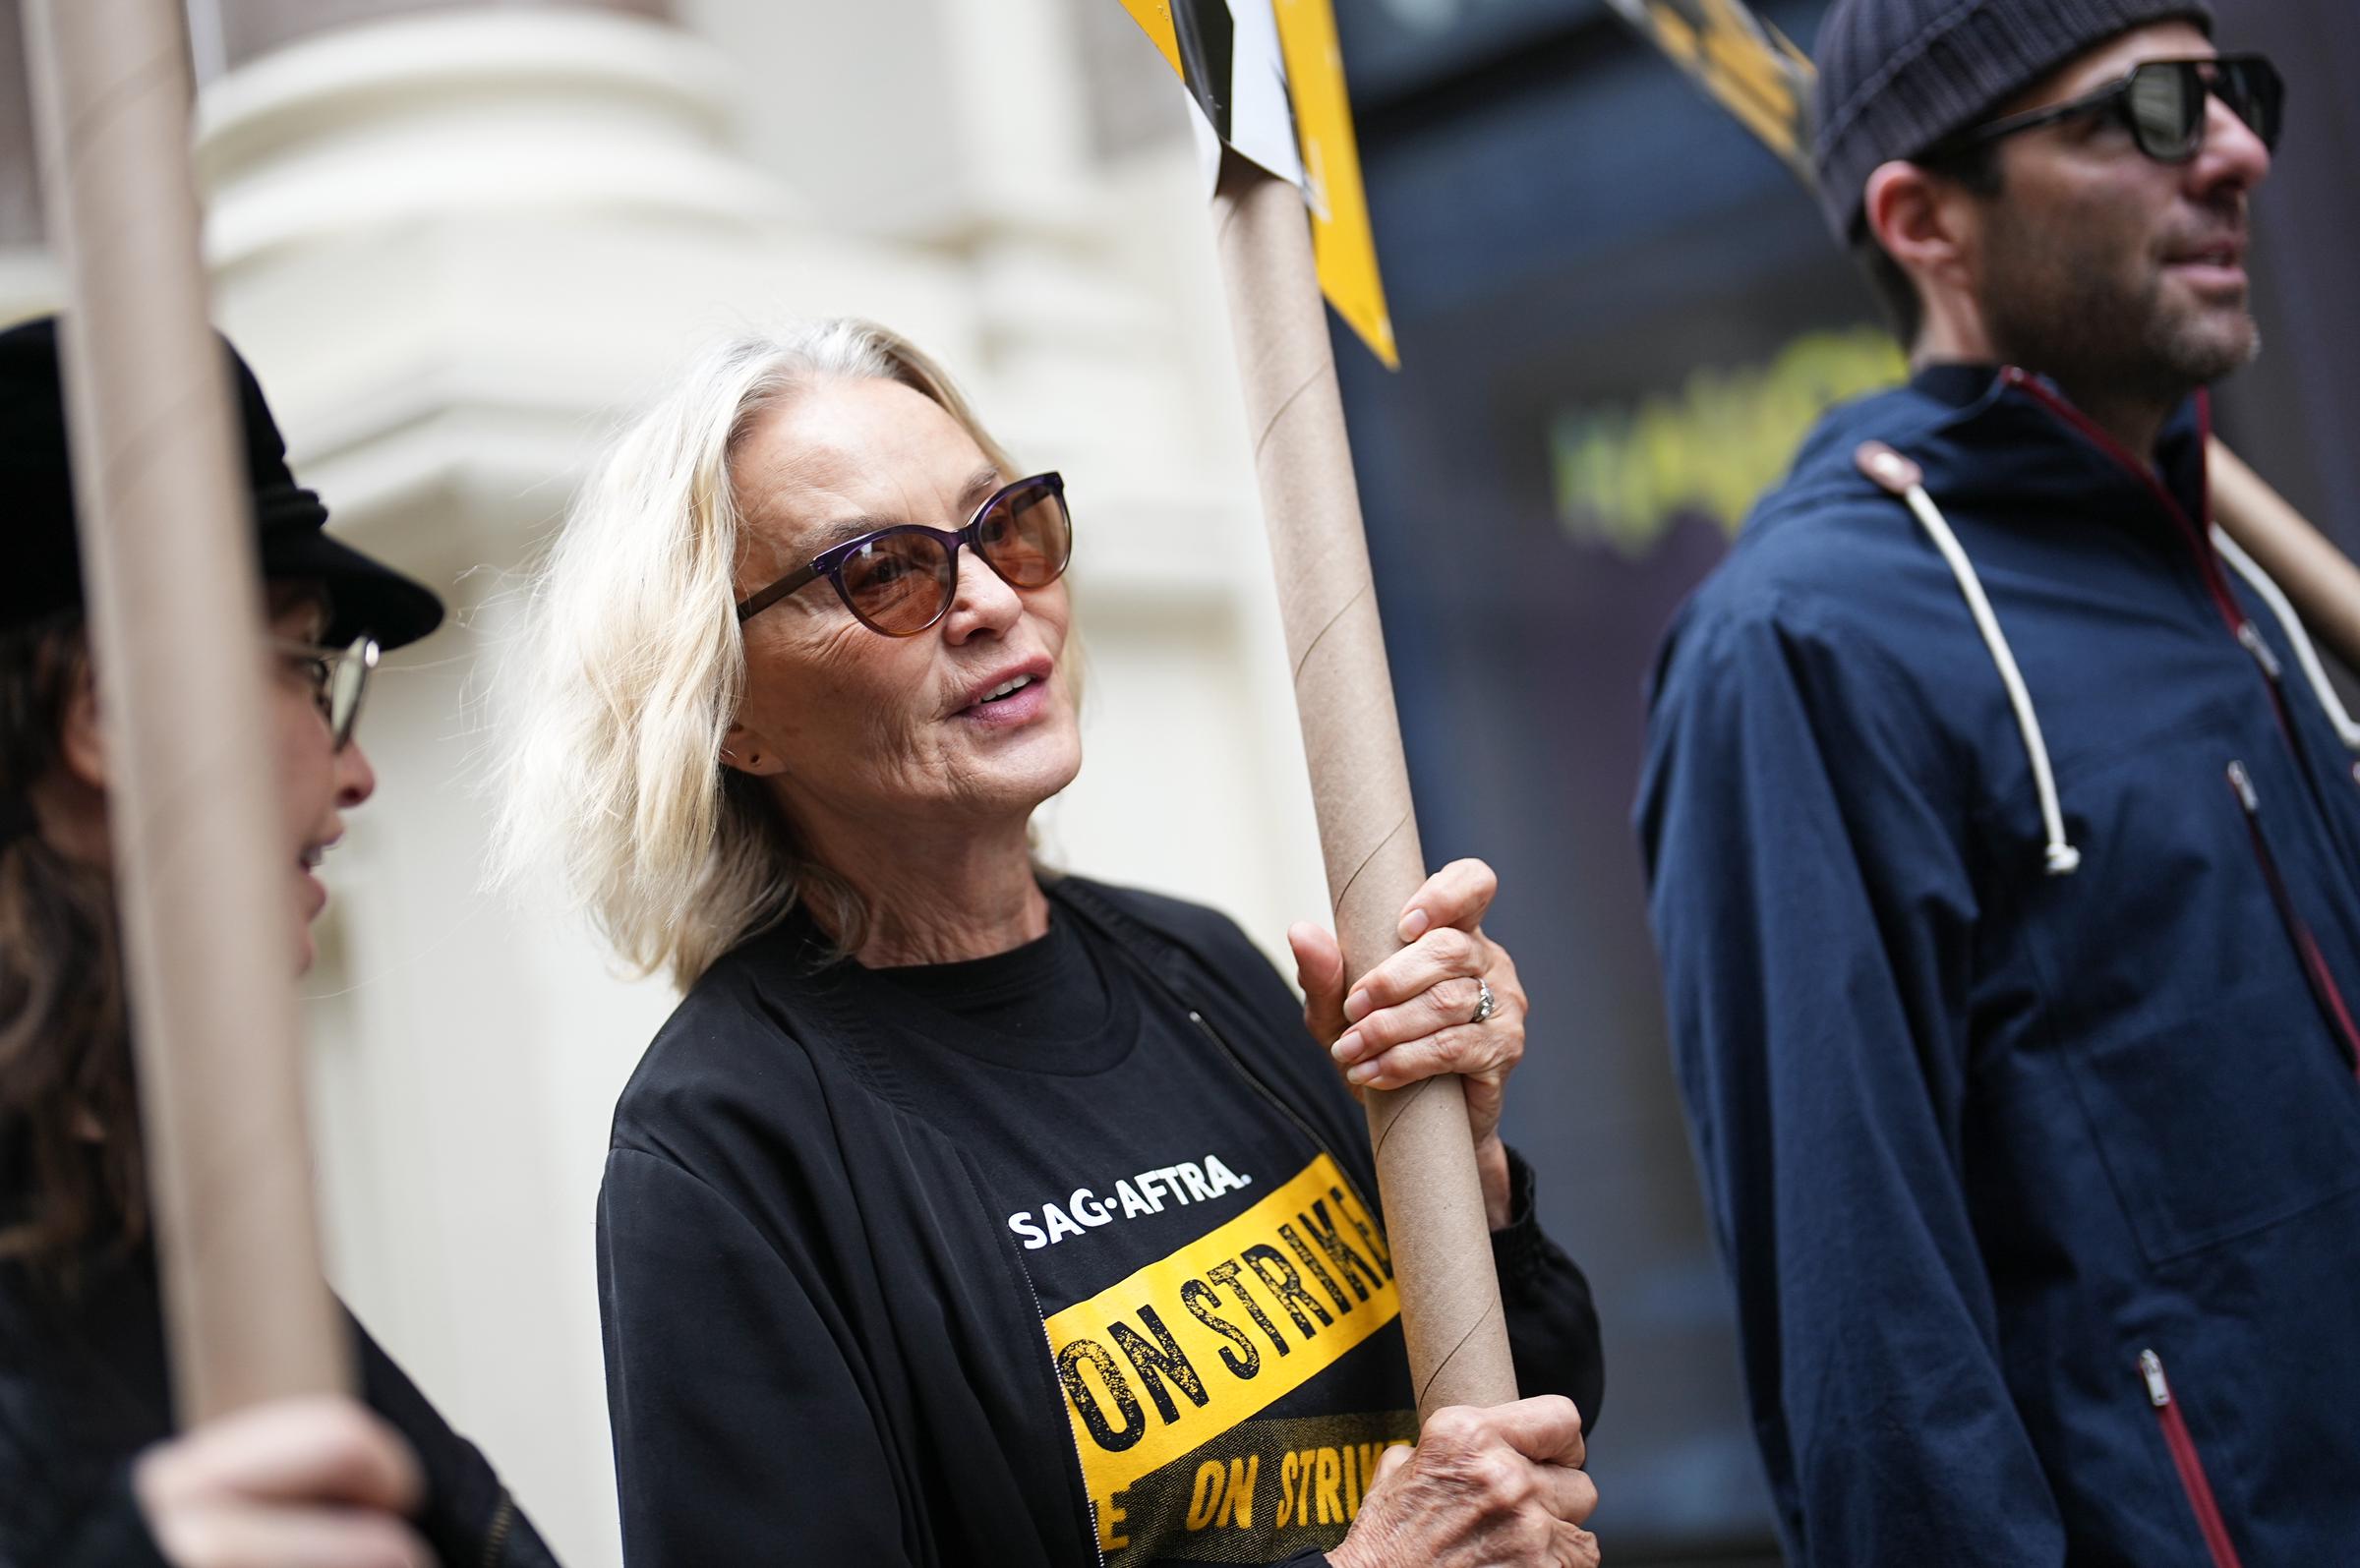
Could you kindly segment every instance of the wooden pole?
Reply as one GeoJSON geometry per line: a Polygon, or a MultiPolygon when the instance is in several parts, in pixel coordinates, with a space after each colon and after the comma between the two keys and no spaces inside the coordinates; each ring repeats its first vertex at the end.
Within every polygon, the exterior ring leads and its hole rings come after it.
{"type": "Polygon", "coordinates": [[[2360,567],[2215,437],[2209,454],[2212,505],[2216,522],[2281,588],[2307,626],[2347,670],[2360,674],[2360,567]]]}
{"type": "MultiPolygon", "coordinates": [[[[1336,925],[1348,976],[1365,972],[1397,949],[1397,914],[1425,878],[1327,323],[1301,193],[1226,151],[1214,205],[1216,231],[1336,925]]],[[[1365,1097],[1420,1416],[1446,1405],[1494,1405],[1517,1396],[1460,1080],[1447,1075],[1365,1097]]]]}
{"type": "Polygon", "coordinates": [[[209,329],[189,142],[193,103],[177,0],[30,0],[26,25],[43,176],[70,287],[63,344],[82,548],[106,745],[110,830],[129,975],[144,1125],[180,1420],[187,1424],[268,1398],[350,1386],[349,1350],[323,1277],[313,1206],[292,973],[294,845],[285,842],[272,772],[257,554],[222,345],[209,329]]]}

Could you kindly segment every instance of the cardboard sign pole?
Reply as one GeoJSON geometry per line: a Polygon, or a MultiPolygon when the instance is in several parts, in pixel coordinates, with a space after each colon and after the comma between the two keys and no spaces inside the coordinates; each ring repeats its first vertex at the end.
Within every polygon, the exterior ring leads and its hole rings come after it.
{"type": "Polygon", "coordinates": [[[80,528],[108,766],[108,813],[131,994],[143,1117],[180,1420],[188,1424],[267,1398],[349,1386],[349,1351],[323,1278],[313,1205],[293,984],[295,851],[278,820],[256,555],[222,348],[209,329],[191,164],[189,73],[178,0],[30,0],[26,21],[43,176],[70,287],[63,345],[80,528]]]}
{"type": "Polygon", "coordinates": [[[2360,567],[2215,437],[2210,447],[2211,499],[2218,525],[2279,585],[2305,623],[2348,670],[2360,673],[2360,567]]]}
{"type": "MultiPolygon", "coordinates": [[[[1215,224],[1336,926],[1348,975],[1362,974],[1398,948],[1397,914],[1425,878],[1328,334],[1301,192],[1226,152],[1214,205],[1215,224]]],[[[1460,1081],[1447,1076],[1365,1097],[1420,1416],[1445,1405],[1498,1405],[1517,1397],[1460,1081]]]]}

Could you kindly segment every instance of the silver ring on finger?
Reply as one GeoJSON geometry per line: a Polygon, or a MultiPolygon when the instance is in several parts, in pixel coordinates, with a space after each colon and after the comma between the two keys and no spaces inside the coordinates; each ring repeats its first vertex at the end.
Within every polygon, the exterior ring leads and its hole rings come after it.
{"type": "Polygon", "coordinates": [[[1485,1023],[1497,1011],[1497,998],[1487,979],[1478,976],[1479,996],[1469,1023],[1476,1024],[1485,1023]]]}

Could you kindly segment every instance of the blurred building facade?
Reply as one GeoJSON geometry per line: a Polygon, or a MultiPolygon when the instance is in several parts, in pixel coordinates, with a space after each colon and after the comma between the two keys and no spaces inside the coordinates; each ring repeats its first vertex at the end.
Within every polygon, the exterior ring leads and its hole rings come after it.
{"type": "MultiPolygon", "coordinates": [[[[1536,1162],[1543,1217],[1581,1248],[1606,1324],[1609,1383],[1594,1459],[1603,1537],[1618,1563],[1775,1562],[1766,1492],[1739,1386],[1730,1293],[1701,1206],[1668,1048],[1630,812],[1651,657],[1674,609],[1722,557],[1752,497],[1784,473],[1799,437],[1825,405],[1900,374],[1867,288],[1788,171],[1618,20],[1604,0],[1337,0],[1371,205],[1404,369],[1392,377],[1338,349],[1424,844],[1434,859],[1477,851],[1512,870],[1488,928],[1513,949],[1537,1005],[1533,1048],[1505,1113],[1507,1135],[1536,1162]]],[[[2255,307],[2267,347],[2215,396],[2221,433],[2349,552],[2360,546],[2360,370],[2350,353],[2360,302],[2347,285],[2360,220],[2347,170],[2360,153],[2360,116],[2339,85],[2360,62],[2360,9],[2346,0],[2213,0],[2223,48],[2268,50],[2289,79],[2288,122],[2273,174],[2253,202],[2255,307]]],[[[1755,8],[1808,49],[1827,0],[1754,0],[1755,8]]],[[[1673,11],[1709,13],[1707,0],[1665,0],[1673,11]]]]}

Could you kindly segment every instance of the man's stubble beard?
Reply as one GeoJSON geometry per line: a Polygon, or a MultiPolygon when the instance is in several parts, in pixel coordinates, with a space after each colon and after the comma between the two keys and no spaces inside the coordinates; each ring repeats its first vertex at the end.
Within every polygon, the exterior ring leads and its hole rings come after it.
{"type": "Polygon", "coordinates": [[[1990,230],[1989,261],[1979,306],[1994,349],[2003,361],[2050,377],[2084,406],[2137,404],[2168,410],[2193,391],[2250,363],[2260,353],[2259,331],[2247,309],[2175,312],[2166,301],[2164,272],[2151,269],[2137,286],[2122,284],[2101,265],[2119,254],[2056,243],[2051,236],[2013,230],[2003,219],[1990,230]]]}

